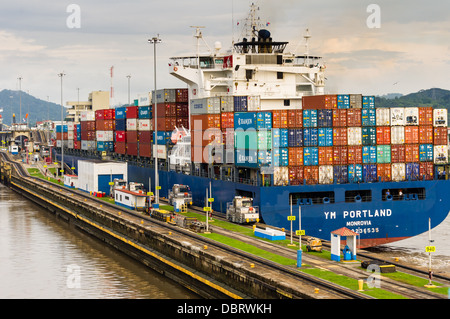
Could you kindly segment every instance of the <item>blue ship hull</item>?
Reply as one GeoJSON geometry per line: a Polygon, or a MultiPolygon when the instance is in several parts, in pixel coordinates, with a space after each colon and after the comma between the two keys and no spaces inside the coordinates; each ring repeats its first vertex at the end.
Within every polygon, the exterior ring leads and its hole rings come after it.
{"type": "MultiPolygon", "coordinates": [[[[266,224],[291,230],[291,223],[287,218],[292,214],[298,218],[292,224],[293,231],[299,229],[298,216],[301,209],[301,228],[306,231],[306,235],[328,240],[332,231],[345,227],[359,234],[358,243],[360,248],[371,247],[404,239],[418,235],[427,231],[429,218],[433,229],[448,217],[450,209],[450,180],[413,181],[397,182],[383,182],[352,184],[310,185],[288,186],[256,186],[189,175],[177,172],[160,170],[159,174],[160,196],[165,198],[174,183],[189,185],[192,191],[194,205],[202,207],[205,201],[206,190],[211,184],[214,211],[225,213],[227,203],[232,201],[235,195],[252,196],[255,206],[259,207],[261,217],[266,224]],[[402,197],[387,198],[384,194],[387,189],[394,191],[401,188],[406,193],[410,190],[420,195],[407,194],[402,197]],[[314,198],[314,194],[327,195],[322,198],[314,198]],[[358,196],[361,191],[362,201],[358,196]],[[291,198],[293,202],[291,214],[291,198]]],[[[154,169],[128,164],[128,181],[141,182],[148,188],[149,179],[154,180],[154,169]]],[[[66,164],[77,166],[77,160],[86,158],[65,155],[66,164]]]]}

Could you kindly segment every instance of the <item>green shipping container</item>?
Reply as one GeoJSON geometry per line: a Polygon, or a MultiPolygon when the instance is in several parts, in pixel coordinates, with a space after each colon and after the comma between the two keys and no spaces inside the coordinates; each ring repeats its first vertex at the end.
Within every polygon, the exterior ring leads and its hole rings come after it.
{"type": "Polygon", "coordinates": [[[258,131],[257,134],[257,144],[258,150],[271,150],[272,148],[272,132],[269,130],[264,130],[262,131],[258,131]]]}
{"type": "Polygon", "coordinates": [[[257,131],[255,130],[248,130],[244,131],[235,131],[235,147],[236,149],[249,150],[257,150],[258,145],[257,142],[257,131]]]}
{"type": "Polygon", "coordinates": [[[379,164],[390,163],[391,161],[391,145],[378,145],[377,148],[377,163],[379,164]]]}
{"type": "Polygon", "coordinates": [[[377,144],[376,141],[376,128],[374,127],[362,127],[362,145],[365,146],[373,146],[377,144]]]}

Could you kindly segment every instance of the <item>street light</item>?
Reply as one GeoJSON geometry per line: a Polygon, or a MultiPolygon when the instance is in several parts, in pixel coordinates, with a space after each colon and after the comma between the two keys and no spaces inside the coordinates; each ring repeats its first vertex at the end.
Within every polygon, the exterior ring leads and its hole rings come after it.
{"type": "Polygon", "coordinates": [[[158,137],[157,118],[157,105],[156,92],[157,88],[156,67],[156,44],[158,44],[162,42],[158,34],[157,36],[150,39],[148,39],[148,42],[154,46],[154,87],[155,101],[154,106],[155,110],[154,115],[155,113],[155,129],[154,127],[155,135],[155,143],[156,147],[154,148],[156,149],[155,164],[155,208],[159,208],[159,186],[158,163],[157,140],[158,137]]]}
{"type": "Polygon", "coordinates": [[[154,87],[155,101],[154,106],[155,122],[155,126],[154,130],[155,134],[155,141],[154,141],[156,148],[155,146],[156,151],[155,162],[155,203],[154,207],[159,209],[159,184],[158,167],[158,163],[157,140],[158,136],[157,121],[157,103],[156,92],[157,88],[156,75],[156,44],[161,43],[161,39],[159,37],[159,33],[157,36],[150,39],[148,39],[148,42],[154,46],[154,87]]]}
{"type": "Polygon", "coordinates": [[[130,99],[130,83],[131,75],[127,75],[128,81],[128,105],[131,105],[130,102],[131,104],[130,99]]]}
{"type": "Polygon", "coordinates": [[[61,168],[60,172],[62,177],[64,170],[64,149],[63,140],[64,142],[63,135],[64,132],[63,127],[64,118],[63,95],[63,76],[65,76],[64,72],[60,73],[58,75],[61,79],[61,168]]]}

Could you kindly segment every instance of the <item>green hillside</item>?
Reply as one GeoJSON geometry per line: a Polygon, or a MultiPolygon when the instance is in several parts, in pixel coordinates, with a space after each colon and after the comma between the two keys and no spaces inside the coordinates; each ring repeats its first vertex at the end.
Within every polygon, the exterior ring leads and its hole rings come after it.
{"type": "Polygon", "coordinates": [[[33,127],[37,121],[41,121],[49,119],[55,121],[61,121],[61,106],[57,104],[38,99],[22,91],[19,98],[19,91],[4,90],[0,92],[0,109],[3,109],[2,115],[3,123],[10,125],[12,121],[12,114],[15,114],[16,122],[19,122],[20,112],[24,120],[26,114],[29,113],[28,122],[33,127]],[[20,106],[20,98],[21,100],[21,109],[20,106]]]}
{"type": "Polygon", "coordinates": [[[420,107],[431,106],[435,108],[450,108],[450,91],[442,89],[436,88],[424,90],[414,93],[391,99],[380,97],[376,97],[375,101],[377,107],[420,107]]]}

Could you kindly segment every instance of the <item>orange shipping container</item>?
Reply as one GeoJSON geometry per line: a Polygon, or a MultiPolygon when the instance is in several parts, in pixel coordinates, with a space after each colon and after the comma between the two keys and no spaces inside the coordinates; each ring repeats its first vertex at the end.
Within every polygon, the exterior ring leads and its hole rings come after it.
{"type": "Polygon", "coordinates": [[[288,150],[289,166],[302,166],[303,164],[303,147],[289,147],[288,150]]]}
{"type": "Polygon", "coordinates": [[[290,185],[298,185],[303,184],[304,174],[304,170],[303,166],[290,166],[288,169],[289,175],[289,179],[290,185]]]}
{"type": "Polygon", "coordinates": [[[223,129],[230,128],[234,128],[234,113],[232,112],[223,112],[225,113],[221,113],[221,128],[223,129]]]}
{"type": "Polygon", "coordinates": [[[362,113],[361,109],[360,109],[354,108],[356,109],[348,109],[347,112],[347,125],[350,127],[360,127],[362,124],[362,113]]]}
{"type": "Polygon", "coordinates": [[[212,143],[217,144],[221,144],[223,141],[223,133],[218,129],[208,129],[210,130],[202,131],[193,131],[191,137],[191,144],[196,147],[200,147],[200,146],[204,147],[212,143]]]}
{"type": "Polygon", "coordinates": [[[348,131],[346,127],[337,127],[333,128],[333,145],[336,146],[346,146],[347,144],[348,131]]]}
{"type": "Polygon", "coordinates": [[[419,171],[420,179],[421,181],[424,177],[425,179],[426,180],[432,180],[433,178],[434,168],[434,164],[431,162],[421,162],[419,165],[419,171]]]}
{"type": "Polygon", "coordinates": [[[405,143],[408,144],[418,144],[419,142],[419,127],[417,126],[406,126],[405,129],[405,143]]]}
{"type": "Polygon", "coordinates": [[[434,130],[434,145],[447,145],[448,143],[448,131],[447,127],[435,127],[434,130]]]}
{"type": "Polygon", "coordinates": [[[419,107],[419,125],[424,126],[429,125],[433,125],[433,108],[431,107],[419,107]]]}
{"type": "Polygon", "coordinates": [[[419,162],[419,145],[417,144],[409,144],[405,145],[405,162],[408,163],[415,163],[419,162]]]}
{"type": "Polygon", "coordinates": [[[272,127],[275,128],[288,128],[288,111],[286,110],[275,110],[273,111],[272,112],[272,127]]]}
{"type": "Polygon", "coordinates": [[[419,126],[419,144],[433,144],[433,126],[419,126]]]}
{"type": "Polygon", "coordinates": [[[303,126],[303,111],[301,110],[288,110],[287,118],[288,124],[288,128],[302,128],[303,126]]]}
{"type": "Polygon", "coordinates": [[[203,130],[201,131],[211,128],[221,128],[220,123],[221,125],[221,115],[219,114],[204,114],[200,115],[192,115],[191,118],[191,130],[203,130]]]}
{"type": "Polygon", "coordinates": [[[389,145],[391,142],[391,131],[390,127],[377,127],[376,133],[377,135],[377,144],[380,145],[389,145]]]}
{"type": "Polygon", "coordinates": [[[391,164],[377,164],[377,177],[379,181],[380,179],[380,177],[382,182],[391,181],[391,164]]]}
{"type": "Polygon", "coordinates": [[[304,168],[304,172],[303,176],[304,178],[305,184],[309,185],[313,185],[318,184],[319,180],[319,167],[317,166],[305,166],[304,168]]]}
{"type": "Polygon", "coordinates": [[[319,147],[319,165],[333,165],[333,147],[319,147]]]}
{"type": "Polygon", "coordinates": [[[333,115],[332,113],[333,119],[333,127],[347,127],[347,109],[333,109],[333,115]]]}
{"type": "Polygon", "coordinates": [[[391,162],[394,163],[404,163],[406,158],[405,159],[405,154],[406,150],[405,149],[405,145],[391,145],[391,162]]]}
{"type": "Polygon", "coordinates": [[[345,146],[339,146],[333,148],[333,161],[334,165],[347,165],[348,163],[348,148],[345,146]]]}
{"type": "Polygon", "coordinates": [[[362,146],[349,146],[348,149],[348,164],[362,164],[362,146]]]}

